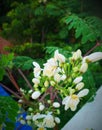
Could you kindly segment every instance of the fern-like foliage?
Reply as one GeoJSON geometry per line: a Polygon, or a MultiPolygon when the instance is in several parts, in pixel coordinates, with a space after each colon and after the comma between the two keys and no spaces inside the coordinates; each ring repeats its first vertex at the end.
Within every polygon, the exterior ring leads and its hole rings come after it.
{"type": "Polygon", "coordinates": [[[15,67],[17,68],[21,68],[23,70],[29,70],[33,68],[33,64],[32,63],[34,60],[32,58],[25,56],[17,56],[15,57],[13,62],[15,67]]]}
{"type": "Polygon", "coordinates": [[[70,15],[66,17],[63,19],[64,23],[66,23],[67,29],[69,30],[74,29],[75,35],[76,40],[78,38],[82,39],[81,40],[81,43],[87,43],[88,41],[93,42],[97,40],[98,38],[102,39],[102,34],[101,36],[102,32],[102,29],[101,31],[102,25],[102,20],[96,17],[88,17],[84,19],[77,16],[78,15],[73,14],[71,15],[70,15]]]}
{"type": "Polygon", "coordinates": [[[13,66],[13,62],[12,61],[14,57],[14,55],[15,54],[11,53],[7,55],[2,55],[4,54],[0,55],[0,82],[2,80],[4,75],[6,74],[5,69],[8,68],[12,68],[13,66]]]}
{"type": "Polygon", "coordinates": [[[14,130],[16,120],[18,109],[19,108],[18,105],[11,97],[7,96],[3,97],[4,96],[0,96],[0,125],[5,127],[6,130],[14,130]]]}

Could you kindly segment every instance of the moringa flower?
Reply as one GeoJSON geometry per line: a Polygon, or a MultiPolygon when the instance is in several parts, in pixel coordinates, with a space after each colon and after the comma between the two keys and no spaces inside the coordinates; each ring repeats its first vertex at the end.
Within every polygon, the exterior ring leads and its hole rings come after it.
{"type": "Polygon", "coordinates": [[[60,63],[64,63],[65,62],[65,58],[64,55],[61,54],[57,51],[59,50],[56,50],[54,56],[55,60],[57,61],[57,59],[60,63]]]}
{"type": "Polygon", "coordinates": [[[40,73],[41,73],[41,69],[39,64],[37,62],[33,62],[34,67],[35,65],[34,71],[34,75],[35,77],[39,77],[40,73]]]}
{"type": "Polygon", "coordinates": [[[80,49],[78,49],[75,53],[74,51],[71,59],[73,60],[76,60],[80,58],[82,58],[82,54],[80,49]]]}
{"type": "Polygon", "coordinates": [[[80,98],[86,96],[88,94],[89,90],[88,89],[84,89],[80,91],[77,95],[75,94],[73,94],[64,98],[62,102],[63,105],[65,105],[65,110],[68,110],[69,108],[73,111],[75,111],[79,102],[80,102],[80,98]]]}
{"type": "Polygon", "coordinates": [[[32,119],[34,120],[32,121],[34,121],[45,118],[46,116],[47,115],[43,114],[38,113],[34,115],[32,119]]]}
{"type": "Polygon", "coordinates": [[[25,120],[21,119],[20,122],[20,123],[24,125],[25,124],[26,124],[25,120]]]}
{"type": "Polygon", "coordinates": [[[56,70],[58,64],[57,63],[54,58],[52,58],[48,60],[47,63],[44,64],[43,75],[46,76],[50,77],[53,76],[56,70]]]}
{"type": "Polygon", "coordinates": [[[32,81],[35,85],[38,85],[40,83],[40,79],[36,78],[33,78],[32,81]]]}
{"type": "Polygon", "coordinates": [[[45,106],[41,103],[39,103],[39,110],[42,111],[44,110],[45,106]]]}
{"type": "Polygon", "coordinates": [[[50,114],[48,113],[44,119],[44,123],[45,125],[44,126],[48,128],[53,128],[55,126],[54,117],[50,114]]]}
{"type": "Polygon", "coordinates": [[[26,120],[31,120],[32,118],[32,116],[28,115],[26,116],[26,120]]]}
{"type": "Polygon", "coordinates": [[[89,55],[84,57],[83,60],[83,61],[88,62],[95,62],[102,59],[102,52],[95,52],[89,55]]]}
{"type": "Polygon", "coordinates": [[[77,84],[76,87],[77,90],[81,90],[84,86],[84,84],[85,83],[81,82],[77,84]]]}
{"type": "Polygon", "coordinates": [[[54,74],[54,79],[56,82],[60,82],[61,78],[61,75],[57,73],[54,74]]]}
{"type": "Polygon", "coordinates": [[[36,92],[33,92],[31,96],[33,98],[31,99],[35,99],[40,98],[38,97],[42,94],[38,91],[34,91],[36,92]]]}
{"type": "Polygon", "coordinates": [[[86,72],[88,68],[88,64],[87,63],[83,63],[80,68],[80,72],[85,73],[86,72]]]}
{"type": "Polygon", "coordinates": [[[59,117],[55,117],[55,121],[58,125],[60,122],[60,118],[59,117]]]}
{"type": "Polygon", "coordinates": [[[80,100],[79,99],[77,95],[73,94],[73,95],[68,96],[63,99],[62,104],[65,105],[65,110],[68,110],[69,108],[73,111],[75,111],[78,104],[80,100]]]}
{"type": "Polygon", "coordinates": [[[73,83],[77,84],[82,81],[83,77],[81,76],[78,77],[74,79],[73,83]]]}
{"type": "Polygon", "coordinates": [[[61,107],[60,106],[59,102],[54,102],[53,105],[53,107],[57,108],[61,107]]]}

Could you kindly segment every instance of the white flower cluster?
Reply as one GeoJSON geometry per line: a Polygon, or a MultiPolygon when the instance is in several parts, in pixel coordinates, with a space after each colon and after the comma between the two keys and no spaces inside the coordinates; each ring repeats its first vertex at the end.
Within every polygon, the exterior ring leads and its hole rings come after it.
{"type": "MultiPolygon", "coordinates": [[[[81,99],[89,93],[89,89],[83,87],[85,86],[85,85],[83,81],[83,74],[87,71],[89,62],[93,62],[102,59],[102,53],[94,53],[88,56],[82,58],[82,54],[80,50],[78,50],[75,52],[73,52],[71,57],[67,58],[64,55],[60,54],[58,50],[56,50],[53,57],[47,60],[47,61],[42,69],[40,66],[37,62],[33,62],[34,68],[34,79],[33,77],[32,81],[34,84],[34,91],[30,90],[26,96],[30,101],[28,104],[27,114],[25,123],[31,124],[33,123],[37,126],[37,130],[46,130],[47,128],[51,128],[55,127],[55,125],[60,123],[60,119],[58,116],[60,113],[60,106],[63,105],[65,111],[69,109],[71,109],[71,111],[75,111],[77,108],[78,103],[79,105],[80,99],[81,99]]],[[[20,122],[24,124],[24,120],[22,118],[20,122]]],[[[23,100],[21,100],[20,103],[23,103],[23,100]]]]}

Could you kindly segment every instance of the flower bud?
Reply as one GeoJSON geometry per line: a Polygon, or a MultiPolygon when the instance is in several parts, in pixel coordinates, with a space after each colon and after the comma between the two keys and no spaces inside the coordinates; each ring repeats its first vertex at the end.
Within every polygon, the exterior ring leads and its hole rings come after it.
{"type": "Polygon", "coordinates": [[[58,102],[54,102],[53,105],[53,107],[58,108],[60,107],[60,104],[58,102]]]}
{"type": "Polygon", "coordinates": [[[41,103],[39,103],[39,110],[42,111],[44,110],[45,106],[41,103]]]}
{"type": "Polygon", "coordinates": [[[59,117],[55,117],[55,121],[58,125],[60,122],[60,118],[59,117]]]}
{"type": "Polygon", "coordinates": [[[44,86],[47,87],[49,86],[49,82],[47,80],[44,82],[44,86]]]}
{"type": "Polygon", "coordinates": [[[74,67],[73,70],[75,72],[76,72],[80,69],[78,67],[74,67]]]}
{"type": "Polygon", "coordinates": [[[57,114],[60,114],[60,110],[58,108],[57,110],[57,114]]]}
{"type": "Polygon", "coordinates": [[[75,78],[73,82],[73,83],[78,84],[81,80],[82,82],[83,77],[82,76],[78,76],[80,77],[75,78]]]}
{"type": "Polygon", "coordinates": [[[29,90],[28,92],[29,94],[33,92],[33,90],[29,90]]]}
{"type": "Polygon", "coordinates": [[[51,102],[51,100],[46,101],[50,104],[51,102]]]}
{"type": "Polygon", "coordinates": [[[88,64],[86,63],[84,63],[81,65],[80,72],[85,73],[86,72],[88,68],[88,64]]]}
{"type": "Polygon", "coordinates": [[[43,92],[44,92],[46,88],[42,87],[41,90],[43,92]]]}
{"type": "Polygon", "coordinates": [[[26,118],[26,120],[31,120],[32,119],[30,115],[27,115],[26,118]]]}
{"type": "Polygon", "coordinates": [[[85,96],[89,93],[89,89],[85,89],[81,90],[78,94],[78,97],[84,97],[85,96]]]}
{"type": "Polygon", "coordinates": [[[27,120],[27,124],[30,125],[31,125],[31,121],[27,120]]]}
{"type": "Polygon", "coordinates": [[[50,83],[53,87],[55,84],[55,82],[54,81],[50,81],[50,83]]]}
{"type": "Polygon", "coordinates": [[[21,119],[20,122],[20,123],[24,125],[25,124],[26,124],[25,120],[21,119]]]}
{"type": "Polygon", "coordinates": [[[76,87],[77,90],[81,90],[84,86],[84,84],[85,83],[81,82],[77,84],[76,87]]]}
{"type": "Polygon", "coordinates": [[[30,107],[29,106],[28,111],[32,111],[34,110],[30,107]]]}
{"type": "Polygon", "coordinates": [[[75,60],[80,59],[78,58],[82,58],[81,53],[82,52],[78,49],[77,51],[73,53],[72,59],[75,60]]]}
{"type": "Polygon", "coordinates": [[[36,99],[42,94],[38,91],[34,91],[36,92],[33,92],[31,96],[33,98],[31,99],[36,99]]]}

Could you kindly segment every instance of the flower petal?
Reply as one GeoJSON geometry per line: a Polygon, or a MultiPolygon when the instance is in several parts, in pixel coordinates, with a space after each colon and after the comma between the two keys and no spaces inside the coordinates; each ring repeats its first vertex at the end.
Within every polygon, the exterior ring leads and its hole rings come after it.
{"type": "Polygon", "coordinates": [[[86,61],[91,62],[95,62],[102,59],[102,52],[95,52],[91,54],[85,57],[84,56],[84,61],[85,61],[88,62],[86,61]]]}
{"type": "Polygon", "coordinates": [[[79,97],[83,97],[87,95],[89,93],[89,89],[84,89],[80,91],[77,96],[79,97]]]}

